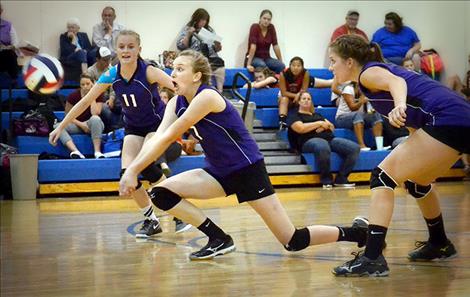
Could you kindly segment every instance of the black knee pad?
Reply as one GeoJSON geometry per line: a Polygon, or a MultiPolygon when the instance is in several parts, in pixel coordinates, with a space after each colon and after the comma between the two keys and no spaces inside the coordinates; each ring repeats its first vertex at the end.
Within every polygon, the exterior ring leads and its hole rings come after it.
{"type": "Polygon", "coordinates": [[[393,190],[394,190],[397,185],[397,184],[393,179],[393,178],[388,175],[385,171],[378,167],[377,167],[372,170],[371,174],[370,183],[370,189],[379,188],[387,188],[393,190]]]}
{"type": "Polygon", "coordinates": [[[167,211],[171,209],[181,201],[182,199],[180,196],[173,192],[167,189],[167,188],[156,186],[150,192],[150,197],[153,204],[158,208],[164,211],[167,211]]]}
{"type": "MultiPolygon", "coordinates": [[[[142,184],[139,179],[137,179],[138,185],[137,183],[136,190],[140,188],[141,186],[142,188],[142,184]]],[[[124,173],[126,169],[127,168],[122,168],[120,172],[120,179],[124,173]]]]}
{"type": "Polygon", "coordinates": [[[430,184],[426,186],[420,185],[410,180],[408,180],[404,182],[405,188],[410,195],[417,199],[420,199],[428,195],[432,188],[432,185],[430,184]]]}
{"type": "Polygon", "coordinates": [[[291,239],[288,244],[284,246],[286,250],[291,251],[299,251],[304,249],[310,245],[310,234],[309,229],[305,227],[301,229],[296,229],[291,239]]]}
{"type": "Polygon", "coordinates": [[[151,184],[152,184],[158,181],[162,177],[163,173],[163,172],[160,165],[158,164],[152,163],[152,164],[145,168],[141,173],[142,176],[144,180],[146,180],[151,184]]]}

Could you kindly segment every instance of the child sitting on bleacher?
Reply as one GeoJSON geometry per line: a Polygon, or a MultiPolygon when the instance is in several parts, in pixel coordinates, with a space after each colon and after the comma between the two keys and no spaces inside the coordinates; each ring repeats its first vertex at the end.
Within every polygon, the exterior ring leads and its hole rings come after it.
{"type": "Polygon", "coordinates": [[[159,88],[159,95],[162,101],[166,104],[167,104],[169,100],[175,96],[175,93],[171,90],[167,88],[163,87],[164,88],[159,88]]]}
{"type": "MultiPolygon", "coordinates": [[[[105,158],[104,154],[101,151],[101,139],[104,128],[103,122],[99,116],[101,112],[104,100],[103,95],[100,95],[94,103],[87,109],[62,131],[60,138],[61,143],[70,150],[70,158],[75,159],[84,159],[85,157],[78,149],[71,138],[70,134],[86,133],[91,135],[94,148],[94,154],[95,158],[105,158]]],[[[94,84],[94,80],[89,74],[82,74],[80,77],[80,88],[70,94],[67,98],[65,109],[65,115],[69,112],[75,104],[77,104],[90,90],[94,84]]],[[[60,124],[58,123],[53,127],[56,127],[60,124]]]]}
{"type": "Polygon", "coordinates": [[[415,65],[412,59],[410,58],[404,58],[401,65],[403,67],[410,71],[415,71],[415,65]]]}
{"type": "MultiPolygon", "coordinates": [[[[266,67],[257,67],[254,71],[254,73],[255,81],[251,83],[251,87],[256,89],[265,88],[278,88],[279,86],[278,81],[279,83],[278,75],[268,68],[266,67]]],[[[242,88],[247,88],[249,84],[245,84],[242,88]]]]}

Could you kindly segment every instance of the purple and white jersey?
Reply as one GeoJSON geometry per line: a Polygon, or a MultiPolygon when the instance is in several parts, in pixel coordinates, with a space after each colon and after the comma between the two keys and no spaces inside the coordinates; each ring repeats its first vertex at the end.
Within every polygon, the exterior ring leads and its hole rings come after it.
{"type": "MultiPolygon", "coordinates": [[[[191,128],[191,134],[198,139],[205,153],[205,159],[209,169],[213,172],[222,177],[226,176],[240,169],[255,163],[263,158],[255,141],[246,128],[239,114],[233,105],[220,95],[226,101],[226,107],[222,112],[216,113],[210,113],[203,118],[191,128]]],[[[188,102],[184,96],[178,96],[175,111],[177,116],[181,117],[189,106],[188,102]]],[[[206,85],[201,85],[197,91],[196,95],[205,89],[214,89],[206,85]]]]}
{"type": "MultiPolygon", "coordinates": [[[[407,95],[406,126],[414,128],[420,128],[424,126],[453,126],[470,127],[470,103],[455,92],[438,82],[433,80],[425,75],[420,74],[413,71],[409,71],[402,67],[391,64],[376,62],[369,62],[363,68],[360,75],[368,68],[376,66],[384,68],[393,74],[404,79],[407,86],[407,95]]],[[[360,83],[360,88],[363,93],[369,100],[376,111],[385,116],[394,108],[393,98],[389,92],[383,91],[372,93],[360,83]]]]}
{"type": "Polygon", "coordinates": [[[116,95],[116,99],[121,100],[122,104],[125,126],[134,128],[154,126],[160,124],[163,117],[165,107],[158,94],[158,87],[157,83],[151,84],[147,81],[146,73],[148,65],[142,59],[138,59],[137,64],[137,69],[129,81],[123,78],[120,73],[120,63],[109,70],[109,76],[103,74],[98,81],[98,83],[111,83],[116,95]]]}

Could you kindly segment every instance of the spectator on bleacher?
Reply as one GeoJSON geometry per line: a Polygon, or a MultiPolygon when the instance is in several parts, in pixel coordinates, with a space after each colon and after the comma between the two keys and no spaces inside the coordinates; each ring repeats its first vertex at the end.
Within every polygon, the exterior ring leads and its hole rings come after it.
{"type": "Polygon", "coordinates": [[[106,6],[102,12],[102,22],[94,25],[92,38],[93,40],[93,44],[98,47],[107,47],[111,52],[113,60],[116,56],[115,42],[117,37],[121,31],[125,29],[125,26],[116,22],[115,23],[116,16],[115,9],[110,6],[106,6]]]}
{"type": "Polygon", "coordinates": [[[383,131],[382,120],[379,114],[367,107],[367,98],[358,92],[357,84],[353,83],[348,83],[339,85],[337,86],[335,82],[331,88],[338,88],[340,95],[339,97],[334,91],[332,94],[333,99],[336,97],[338,109],[335,118],[336,128],[343,128],[353,130],[357,139],[359,145],[362,151],[368,151],[371,149],[364,143],[364,127],[371,127],[376,141],[376,146],[378,150],[383,149],[383,131]]]}
{"type": "Polygon", "coordinates": [[[82,73],[86,73],[88,66],[88,61],[95,59],[89,55],[95,55],[91,51],[92,47],[90,41],[86,32],[79,32],[80,28],[80,21],[76,18],[70,18],[67,22],[67,31],[60,35],[60,61],[65,65],[71,67],[76,68],[80,67],[82,73]]]}
{"type": "Polygon", "coordinates": [[[159,88],[159,95],[162,101],[166,104],[167,104],[169,100],[175,96],[175,93],[171,90],[167,88],[163,87],[159,88]]]}
{"type": "Polygon", "coordinates": [[[7,72],[12,79],[16,79],[18,75],[18,69],[16,49],[18,45],[18,39],[16,31],[11,23],[1,17],[3,13],[3,9],[0,3],[0,73],[1,72],[7,72]]]}
{"type": "Polygon", "coordinates": [[[258,67],[267,67],[276,73],[280,73],[285,68],[285,64],[282,61],[282,56],[278,43],[276,31],[274,26],[271,22],[272,18],[272,12],[266,9],[261,12],[259,22],[251,25],[250,30],[248,44],[248,51],[246,55],[246,61],[245,65],[250,72],[252,72],[258,67]],[[270,55],[270,48],[272,44],[277,59],[272,58],[270,55]]]}
{"type": "Polygon", "coordinates": [[[208,58],[214,78],[216,82],[216,87],[219,92],[222,92],[225,79],[225,64],[223,59],[219,57],[218,52],[222,51],[222,46],[220,42],[214,40],[213,44],[206,44],[198,35],[202,28],[203,28],[215,34],[214,29],[209,25],[210,19],[209,13],[204,8],[198,8],[193,14],[190,20],[179,33],[176,42],[177,48],[181,51],[189,48],[200,52],[208,58]]]}
{"type": "MultiPolygon", "coordinates": [[[[71,138],[70,134],[77,134],[82,133],[91,134],[94,150],[94,154],[95,158],[105,158],[101,151],[101,139],[104,128],[104,124],[99,116],[101,112],[104,99],[101,94],[98,99],[92,103],[90,107],[87,109],[65,128],[60,135],[60,142],[70,150],[70,158],[75,159],[84,159],[85,157],[78,149],[71,138]]],[[[88,74],[82,74],[80,78],[80,88],[70,94],[67,98],[65,109],[65,114],[67,114],[72,108],[75,105],[88,93],[94,84],[95,80],[88,74]]],[[[55,126],[56,128],[59,124],[58,122],[55,126]]]]}
{"type": "Polygon", "coordinates": [[[308,71],[304,67],[304,62],[302,58],[296,56],[291,59],[289,64],[289,68],[285,69],[280,75],[280,79],[279,86],[280,90],[279,103],[279,125],[281,130],[287,128],[287,118],[289,107],[294,105],[298,103],[299,98],[300,94],[308,89],[310,78],[308,71]]]}
{"type": "Polygon", "coordinates": [[[409,130],[405,127],[402,127],[398,128],[393,126],[389,123],[388,119],[383,116],[381,116],[383,123],[382,121],[383,129],[383,139],[384,146],[389,146],[393,149],[408,138],[409,134],[409,130]]]}
{"type": "MultiPolygon", "coordinates": [[[[100,115],[105,125],[105,131],[110,131],[121,128],[123,126],[122,119],[122,104],[120,100],[116,99],[114,90],[110,87],[105,93],[103,93],[105,102],[100,115]]],[[[106,47],[100,47],[96,52],[96,61],[93,65],[89,67],[87,71],[90,76],[92,76],[96,82],[102,74],[111,68],[110,61],[111,63],[111,51],[106,47]]]]}
{"type": "MultiPolygon", "coordinates": [[[[468,100],[470,100],[470,70],[468,70],[466,74],[465,80],[464,84],[458,75],[454,75],[449,78],[447,84],[448,87],[462,95],[462,96],[468,100]]],[[[470,54],[468,57],[468,62],[470,67],[470,54]]]]}
{"type": "Polygon", "coordinates": [[[416,68],[412,59],[410,58],[404,58],[401,64],[402,68],[403,67],[410,71],[415,71],[415,67],[416,68]]]}
{"type": "Polygon", "coordinates": [[[352,141],[334,136],[334,125],[321,115],[315,112],[311,96],[308,92],[302,92],[300,96],[298,113],[296,114],[288,131],[291,143],[299,152],[306,153],[314,153],[315,161],[320,171],[320,180],[324,189],[331,189],[334,185],[340,187],[354,187],[355,184],[349,182],[348,177],[355,164],[360,152],[360,148],[358,144],[352,141]],[[334,181],[330,169],[330,160],[332,151],[340,155],[343,161],[334,181]]]}
{"type": "MultiPolygon", "coordinates": [[[[254,73],[255,81],[251,83],[251,87],[256,89],[265,88],[278,88],[279,84],[279,80],[278,78],[279,76],[267,67],[257,67],[254,71],[254,73]]],[[[248,84],[244,84],[243,88],[248,88],[248,84]]]]}
{"type": "Polygon", "coordinates": [[[386,14],[384,24],[386,25],[376,31],[373,36],[372,41],[378,44],[381,48],[383,55],[387,61],[397,65],[401,65],[404,58],[411,58],[414,63],[416,71],[420,70],[420,58],[419,51],[421,47],[420,41],[415,31],[409,27],[404,25],[401,17],[396,12],[391,12],[386,14]]]}
{"type": "Polygon", "coordinates": [[[357,26],[359,19],[360,13],[356,10],[349,10],[346,15],[346,23],[336,29],[335,30],[332,35],[330,41],[331,42],[335,41],[338,37],[344,35],[355,34],[362,37],[367,41],[368,41],[368,37],[367,37],[366,33],[359,29],[357,26]]]}

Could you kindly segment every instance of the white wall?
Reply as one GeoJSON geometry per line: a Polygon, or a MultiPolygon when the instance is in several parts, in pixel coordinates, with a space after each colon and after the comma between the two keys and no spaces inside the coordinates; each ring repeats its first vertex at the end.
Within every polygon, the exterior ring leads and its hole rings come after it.
{"type": "Polygon", "coordinates": [[[280,2],[266,1],[116,1],[7,1],[3,0],[4,18],[12,21],[20,38],[39,45],[42,52],[58,55],[59,34],[65,31],[66,20],[71,17],[78,17],[81,22],[81,31],[87,32],[91,40],[92,25],[100,21],[101,9],[108,4],[117,10],[117,21],[140,33],[142,38],[143,56],[147,58],[154,58],[165,49],[174,48],[175,38],[181,28],[189,19],[193,11],[200,6],[207,9],[211,16],[211,25],[223,38],[221,55],[226,62],[227,67],[240,67],[246,50],[249,27],[253,23],[258,21],[260,10],[267,8],[273,11],[273,23],[276,27],[284,62],[296,55],[303,57],[307,67],[325,67],[327,45],[333,29],[342,24],[347,10],[353,8],[358,9],[361,14],[359,25],[370,37],[383,23],[385,12],[396,11],[404,18],[404,22],[416,31],[422,42],[423,48],[434,48],[439,51],[444,60],[448,73],[457,73],[463,75],[467,68],[467,57],[470,52],[470,3],[463,1],[346,1],[339,2],[323,1],[284,1],[280,2]]]}

